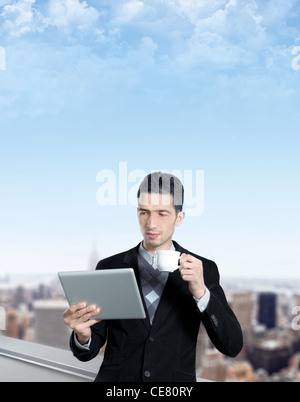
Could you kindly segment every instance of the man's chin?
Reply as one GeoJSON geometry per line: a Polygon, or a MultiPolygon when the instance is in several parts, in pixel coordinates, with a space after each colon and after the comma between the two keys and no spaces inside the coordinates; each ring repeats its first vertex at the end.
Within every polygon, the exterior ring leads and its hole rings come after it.
{"type": "Polygon", "coordinates": [[[161,241],[158,240],[160,239],[152,239],[146,238],[148,239],[144,239],[144,246],[147,246],[144,248],[154,249],[159,248],[161,245],[161,241]]]}
{"type": "Polygon", "coordinates": [[[148,239],[143,242],[147,245],[155,246],[159,246],[160,244],[160,242],[156,239],[148,239]]]}
{"type": "Polygon", "coordinates": [[[152,251],[158,250],[163,248],[163,246],[168,242],[166,242],[161,239],[161,236],[157,237],[159,238],[154,239],[144,238],[144,244],[145,248],[149,251],[151,250],[152,251]]]}

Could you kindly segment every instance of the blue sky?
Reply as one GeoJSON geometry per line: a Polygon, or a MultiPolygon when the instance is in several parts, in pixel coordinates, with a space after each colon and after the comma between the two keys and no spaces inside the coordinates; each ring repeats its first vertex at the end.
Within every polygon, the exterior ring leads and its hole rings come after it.
{"type": "Polygon", "coordinates": [[[260,1],[256,0],[85,0],[0,0],[0,158],[1,167],[0,228],[0,272],[15,274],[22,272],[53,272],[68,269],[85,269],[94,250],[102,257],[130,248],[141,240],[134,206],[99,206],[96,201],[98,171],[112,170],[118,179],[119,162],[127,162],[128,172],[136,170],[148,172],[154,169],[204,171],[204,212],[199,216],[187,218],[175,237],[182,245],[201,255],[216,261],[223,276],[298,277],[300,254],[299,184],[300,70],[300,6],[297,0],[260,1]]]}

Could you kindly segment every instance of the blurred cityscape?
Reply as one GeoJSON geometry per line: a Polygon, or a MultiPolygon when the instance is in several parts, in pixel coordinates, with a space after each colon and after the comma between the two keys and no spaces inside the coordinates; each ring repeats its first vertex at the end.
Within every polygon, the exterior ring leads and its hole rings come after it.
{"type": "MultiPolygon", "coordinates": [[[[235,359],[226,358],[213,347],[203,327],[200,331],[198,341],[197,376],[209,380],[224,382],[300,382],[300,319],[300,306],[298,320],[295,314],[295,307],[300,305],[300,282],[293,281],[237,279],[223,279],[222,284],[230,304],[238,318],[243,330],[244,338],[244,347],[239,356],[235,359]]],[[[68,305],[65,299],[62,288],[58,279],[52,276],[17,278],[12,278],[8,275],[0,276],[0,305],[6,309],[6,330],[1,332],[3,335],[28,341],[64,349],[68,349],[70,332],[63,322],[62,315],[68,305]]]]}

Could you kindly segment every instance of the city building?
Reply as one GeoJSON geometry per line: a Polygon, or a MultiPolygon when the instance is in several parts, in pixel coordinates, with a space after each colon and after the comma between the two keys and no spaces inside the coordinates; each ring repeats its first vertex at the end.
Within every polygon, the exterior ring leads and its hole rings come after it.
{"type": "Polygon", "coordinates": [[[215,349],[209,349],[205,351],[202,362],[202,366],[201,377],[213,381],[219,382],[223,382],[225,378],[225,359],[223,355],[215,349]]]}
{"type": "Polygon", "coordinates": [[[286,342],[279,340],[270,339],[257,342],[254,346],[249,357],[249,359],[255,370],[263,369],[267,371],[269,374],[276,373],[285,368],[289,366],[289,361],[293,354],[291,345],[286,342]]]}
{"type": "Polygon", "coordinates": [[[225,382],[254,382],[254,373],[253,369],[251,365],[248,361],[231,361],[227,366],[225,382]]]}
{"type": "Polygon", "coordinates": [[[239,355],[239,359],[246,358],[248,349],[251,347],[252,339],[253,317],[254,297],[253,292],[245,290],[241,291],[236,291],[232,293],[231,298],[231,307],[238,319],[243,331],[244,347],[239,355]]]}
{"type": "Polygon", "coordinates": [[[265,293],[260,293],[258,296],[258,323],[266,326],[266,328],[271,329],[276,327],[276,294],[271,292],[263,292],[265,293]]]}
{"type": "Polygon", "coordinates": [[[16,310],[12,309],[8,311],[6,315],[6,326],[5,335],[10,337],[18,339],[19,337],[19,328],[18,315],[16,310]]]}
{"type": "Polygon", "coordinates": [[[65,349],[69,348],[70,329],[64,324],[63,317],[63,313],[68,307],[68,303],[64,300],[59,300],[51,299],[49,300],[39,300],[34,302],[35,324],[35,342],[37,343],[55,347],[65,349]]]}

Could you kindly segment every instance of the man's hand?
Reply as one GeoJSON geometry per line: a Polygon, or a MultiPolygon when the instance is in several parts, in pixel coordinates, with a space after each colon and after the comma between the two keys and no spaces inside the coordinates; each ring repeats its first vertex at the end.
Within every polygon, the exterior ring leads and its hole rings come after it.
{"type": "Polygon", "coordinates": [[[100,308],[94,305],[88,306],[87,303],[79,303],[72,306],[63,313],[64,320],[65,324],[71,328],[76,334],[78,342],[84,346],[89,340],[91,336],[91,326],[101,321],[102,320],[96,320],[91,318],[100,313],[100,308]]]}
{"type": "Polygon", "coordinates": [[[189,282],[189,289],[193,296],[198,300],[199,300],[204,296],[205,292],[205,286],[203,274],[203,268],[202,261],[190,255],[186,254],[182,254],[180,261],[180,266],[179,270],[183,280],[189,282]]]}

